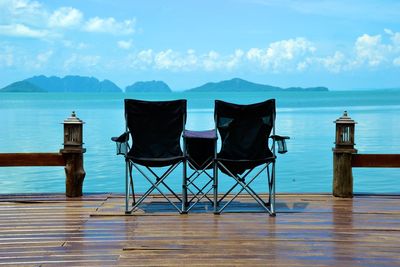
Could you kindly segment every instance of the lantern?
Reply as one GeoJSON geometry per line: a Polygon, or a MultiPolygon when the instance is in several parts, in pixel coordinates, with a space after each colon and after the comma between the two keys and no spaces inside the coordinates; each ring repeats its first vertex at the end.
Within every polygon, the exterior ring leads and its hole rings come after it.
{"type": "Polygon", "coordinates": [[[347,113],[347,111],[344,111],[343,115],[334,122],[336,125],[335,149],[337,151],[344,151],[352,153],[358,152],[357,151],[354,147],[355,144],[354,141],[355,126],[356,122],[349,117],[347,113]]]}
{"type": "Polygon", "coordinates": [[[78,118],[76,116],[75,111],[72,111],[72,113],[70,117],[65,120],[64,119],[63,125],[64,123],[64,149],[70,149],[74,150],[78,149],[82,149],[83,141],[83,126],[84,122],[78,118]]]}

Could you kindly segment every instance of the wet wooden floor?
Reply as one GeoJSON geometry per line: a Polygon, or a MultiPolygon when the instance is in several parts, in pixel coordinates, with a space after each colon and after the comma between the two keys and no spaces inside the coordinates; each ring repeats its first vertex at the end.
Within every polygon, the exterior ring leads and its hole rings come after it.
{"type": "MultiPolygon", "coordinates": [[[[353,199],[337,199],[327,195],[278,195],[277,200],[277,217],[274,218],[262,213],[225,213],[218,215],[206,212],[208,205],[200,206],[192,213],[183,216],[173,212],[160,198],[153,198],[151,205],[144,205],[141,211],[128,217],[123,214],[123,204],[124,200],[121,196],[109,194],[85,195],[78,199],[67,199],[61,195],[38,195],[10,196],[0,195],[0,265],[29,266],[174,266],[200,265],[251,266],[255,265],[268,266],[400,266],[400,196],[358,196],[353,199]]],[[[243,210],[252,208],[245,198],[235,203],[236,207],[243,210]]]]}

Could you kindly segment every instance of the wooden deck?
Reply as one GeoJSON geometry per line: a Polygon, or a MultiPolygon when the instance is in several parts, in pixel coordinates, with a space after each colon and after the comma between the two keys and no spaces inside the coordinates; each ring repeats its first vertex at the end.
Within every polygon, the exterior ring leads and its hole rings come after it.
{"type": "MultiPolygon", "coordinates": [[[[61,195],[36,195],[10,196],[0,195],[0,265],[27,266],[150,266],[222,265],[231,266],[239,265],[250,266],[254,265],[271,266],[400,266],[400,196],[357,196],[353,199],[337,199],[327,195],[278,195],[278,215],[274,218],[262,213],[224,213],[220,215],[205,212],[204,206],[187,215],[179,215],[173,212],[158,198],[153,198],[154,204],[144,206],[142,211],[130,216],[123,215],[123,198],[117,195],[107,194],[97,194],[75,199],[67,199],[61,195]]],[[[248,208],[247,199],[242,198],[235,205],[241,209],[248,208]]]]}

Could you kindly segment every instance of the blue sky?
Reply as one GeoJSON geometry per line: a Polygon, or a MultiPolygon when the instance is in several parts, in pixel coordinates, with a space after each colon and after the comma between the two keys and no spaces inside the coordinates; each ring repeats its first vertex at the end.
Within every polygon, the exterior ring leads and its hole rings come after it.
{"type": "Polygon", "coordinates": [[[334,90],[369,88],[400,88],[400,1],[378,0],[339,0],[335,1],[313,0],[306,1],[294,0],[201,0],[140,1],[118,0],[111,1],[91,0],[62,0],[42,1],[20,0],[0,0],[0,87],[36,75],[83,75],[112,80],[122,88],[136,81],[162,80],[168,83],[173,90],[187,89],[211,81],[217,81],[238,77],[256,82],[286,87],[293,86],[326,86],[334,90]]]}

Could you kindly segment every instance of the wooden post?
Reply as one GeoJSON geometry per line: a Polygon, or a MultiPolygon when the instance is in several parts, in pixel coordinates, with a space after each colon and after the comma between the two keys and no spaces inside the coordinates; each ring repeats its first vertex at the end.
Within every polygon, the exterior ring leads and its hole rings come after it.
{"type": "Polygon", "coordinates": [[[349,198],[353,197],[353,179],[351,161],[352,157],[352,153],[335,152],[334,150],[333,157],[333,195],[336,197],[349,198]]]}
{"type": "Polygon", "coordinates": [[[353,186],[352,163],[352,157],[353,153],[357,153],[357,151],[354,147],[354,136],[355,126],[356,122],[349,117],[348,116],[346,110],[342,117],[341,117],[335,121],[336,127],[335,147],[333,150],[333,195],[336,197],[349,198],[353,198],[353,186]]]}
{"type": "Polygon", "coordinates": [[[84,122],[77,118],[75,112],[73,111],[70,117],[64,120],[64,148],[59,151],[63,155],[65,162],[66,184],[66,197],[78,197],[82,196],[82,190],[85,174],[83,162],[83,154],[86,150],[83,146],[83,126],[84,122]]]}

